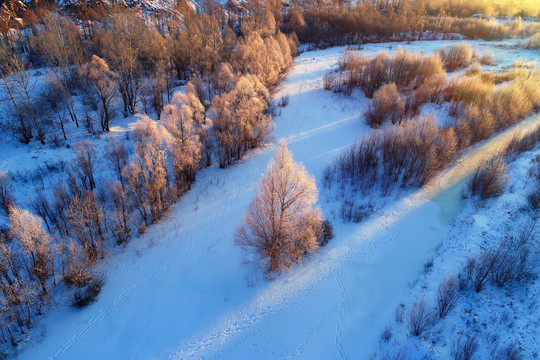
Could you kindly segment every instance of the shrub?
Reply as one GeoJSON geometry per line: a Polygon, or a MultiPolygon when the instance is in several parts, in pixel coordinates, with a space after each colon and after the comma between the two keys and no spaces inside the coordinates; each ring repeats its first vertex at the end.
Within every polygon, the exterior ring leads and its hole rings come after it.
{"type": "Polygon", "coordinates": [[[461,43],[447,47],[440,48],[438,52],[441,58],[443,63],[446,70],[451,72],[461,68],[467,67],[471,63],[472,57],[472,50],[471,46],[465,43],[461,43]]]}
{"type": "Polygon", "coordinates": [[[411,334],[415,336],[419,336],[431,327],[433,321],[433,317],[431,312],[424,297],[422,297],[413,304],[407,313],[407,325],[409,330],[411,334]]]}
{"type": "Polygon", "coordinates": [[[501,287],[510,282],[520,281],[527,277],[530,273],[530,264],[529,260],[530,256],[530,248],[516,238],[504,238],[501,242],[497,251],[498,254],[496,263],[491,272],[491,278],[497,286],[501,287]]]}
{"type": "Polygon", "coordinates": [[[517,80],[510,83],[502,84],[497,90],[494,95],[495,114],[499,121],[498,127],[503,129],[514,124],[519,120],[524,118],[534,109],[534,104],[529,97],[525,86],[526,82],[517,80]]]}
{"type": "Polygon", "coordinates": [[[384,84],[389,82],[387,77],[388,71],[389,60],[388,59],[388,52],[379,52],[363,69],[360,82],[360,87],[367,97],[371,98],[378,89],[384,84]]]}
{"type": "Polygon", "coordinates": [[[282,107],[286,107],[289,104],[290,98],[288,95],[285,95],[281,97],[279,102],[278,105],[278,106],[282,107]]]}
{"type": "Polygon", "coordinates": [[[479,60],[480,64],[485,65],[495,65],[495,62],[494,55],[490,50],[486,50],[480,58],[479,60]]]}
{"type": "Polygon", "coordinates": [[[477,292],[481,291],[489,281],[491,272],[497,261],[498,253],[492,249],[489,249],[467,260],[467,263],[464,269],[464,280],[469,283],[472,288],[477,292]]]}
{"type": "Polygon", "coordinates": [[[493,97],[495,89],[494,85],[492,83],[484,81],[482,77],[476,76],[472,77],[467,77],[460,80],[453,80],[449,83],[444,92],[445,101],[453,101],[458,104],[476,104],[481,105],[488,104],[493,97]]]}
{"type": "Polygon", "coordinates": [[[385,122],[390,121],[393,123],[399,123],[404,113],[405,107],[404,103],[398,91],[395,83],[391,83],[383,86],[378,90],[375,93],[373,97],[373,101],[369,106],[365,116],[365,123],[373,128],[378,128],[385,122]]]}
{"type": "Polygon", "coordinates": [[[436,305],[438,314],[440,318],[444,318],[455,306],[457,302],[458,298],[458,281],[453,275],[442,280],[439,285],[436,297],[436,305]]]}
{"type": "Polygon", "coordinates": [[[391,57],[386,51],[377,53],[375,57],[369,60],[365,56],[356,54],[350,51],[346,52],[339,61],[339,71],[346,73],[345,79],[346,87],[349,89],[358,87],[364,92],[366,96],[371,98],[380,87],[386,84],[395,83],[398,90],[415,89],[427,82],[432,78],[440,78],[446,76],[440,57],[437,55],[424,56],[419,53],[412,53],[399,47],[391,57]]]}
{"type": "Polygon", "coordinates": [[[387,343],[392,337],[392,326],[387,324],[381,333],[381,334],[380,338],[382,342],[387,343]]]}
{"type": "Polygon", "coordinates": [[[526,47],[528,49],[540,49],[540,32],[533,35],[527,40],[526,47]]]}
{"type": "Polygon", "coordinates": [[[488,161],[482,163],[475,171],[470,181],[469,186],[470,191],[473,196],[476,196],[483,200],[501,195],[507,183],[508,179],[507,175],[508,169],[504,158],[502,155],[498,155],[488,161]]]}
{"type": "Polygon", "coordinates": [[[457,137],[465,137],[473,144],[488,138],[494,133],[496,125],[495,119],[490,111],[475,105],[469,105],[460,111],[457,122],[465,122],[468,133],[464,134],[460,133],[457,137]]]}
{"type": "Polygon", "coordinates": [[[476,336],[472,335],[460,335],[453,341],[452,345],[451,354],[454,360],[468,360],[472,359],[474,355],[477,351],[479,345],[476,336]]]}
{"type": "Polygon", "coordinates": [[[322,222],[321,231],[318,237],[318,242],[320,247],[326,246],[330,240],[334,238],[333,226],[331,222],[326,219],[322,222]]]}
{"type": "Polygon", "coordinates": [[[407,114],[415,115],[419,113],[422,106],[426,103],[432,102],[433,103],[439,103],[440,99],[445,87],[446,77],[446,73],[443,72],[427,79],[415,91],[411,91],[407,97],[406,100],[405,106],[407,114]]]}
{"type": "Polygon", "coordinates": [[[77,289],[74,294],[72,300],[72,306],[78,308],[82,308],[95,301],[101,290],[103,283],[103,278],[99,277],[94,279],[88,284],[84,287],[77,289]]]}
{"type": "MultiPolygon", "coordinates": [[[[454,158],[457,150],[455,134],[452,129],[440,129],[433,117],[427,117],[405,120],[398,126],[394,126],[373,132],[355,143],[338,158],[332,169],[332,174],[326,173],[337,180],[351,185],[364,194],[379,183],[382,195],[388,195],[395,186],[406,188],[414,186],[421,186],[431,179],[434,174],[454,158]]],[[[351,201],[351,206],[344,206],[341,213],[355,217],[357,208],[351,201]]],[[[331,184],[331,179],[326,182],[331,184]]]]}
{"type": "Polygon", "coordinates": [[[534,191],[529,194],[528,193],[527,199],[528,205],[531,210],[536,211],[540,208],[540,189],[538,186],[534,191]]]}
{"type": "Polygon", "coordinates": [[[10,188],[11,178],[6,174],[0,171],[0,212],[7,218],[9,214],[9,210],[14,204],[14,198],[10,192],[10,188]]]}
{"type": "Polygon", "coordinates": [[[462,276],[472,287],[476,292],[480,292],[491,279],[497,286],[501,287],[510,282],[520,281],[528,277],[531,272],[530,255],[530,251],[528,243],[533,231],[534,225],[530,225],[520,236],[504,238],[499,244],[483,251],[468,260],[462,276]]]}
{"type": "Polygon", "coordinates": [[[473,63],[469,69],[467,71],[467,75],[476,75],[480,74],[482,70],[482,66],[477,62],[473,62],[473,63]]]}
{"type": "Polygon", "coordinates": [[[496,352],[494,358],[494,360],[519,360],[523,359],[523,356],[522,351],[519,346],[515,343],[511,343],[502,349],[496,352]]]}

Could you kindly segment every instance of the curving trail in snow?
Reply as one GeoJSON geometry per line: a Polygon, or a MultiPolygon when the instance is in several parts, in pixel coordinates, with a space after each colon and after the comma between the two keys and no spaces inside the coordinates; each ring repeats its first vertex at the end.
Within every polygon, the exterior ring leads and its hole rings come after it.
{"type": "MultiPolygon", "coordinates": [[[[273,146],[255,152],[242,163],[225,170],[209,169],[201,172],[191,192],[175,205],[167,219],[151,227],[145,235],[133,240],[123,252],[110,256],[102,268],[108,273],[106,283],[98,301],[80,312],[63,305],[49,313],[41,324],[48,332],[42,340],[29,345],[19,354],[22,359],[138,359],[160,358],[181,359],[351,359],[368,357],[376,348],[380,330],[394,315],[395,307],[416,281],[419,270],[450,227],[441,217],[446,201],[429,201],[447,192],[462,180],[486,154],[494,154],[496,147],[508,140],[514,132],[525,131],[538,125],[538,120],[532,118],[469,151],[452,167],[442,174],[423,190],[404,196],[361,224],[335,224],[336,237],[330,244],[293,271],[272,282],[265,282],[241,265],[240,251],[233,245],[232,235],[253,195],[253,190],[273,153],[273,146]]],[[[324,167],[343,149],[368,130],[359,118],[367,101],[363,96],[353,93],[353,100],[322,90],[322,75],[337,62],[342,47],[303,54],[297,58],[294,68],[285,80],[278,96],[290,95],[290,103],[276,119],[275,137],[287,139],[295,160],[302,161],[310,173],[320,179],[324,167]]],[[[374,51],[391,44],[371,45],[366,51],[374,51]]],[[[321,202],[322,211],[332,211],[328,204],[321,202]]],[[[422,47],[422,43],[414,43],[410,47],[422,47]]]]}

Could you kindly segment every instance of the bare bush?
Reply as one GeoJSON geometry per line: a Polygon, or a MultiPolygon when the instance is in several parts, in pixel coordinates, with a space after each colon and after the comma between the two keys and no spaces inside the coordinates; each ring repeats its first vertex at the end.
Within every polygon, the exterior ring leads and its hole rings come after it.
{"type": "MultiPolygon", "coordinates": [[[[457,144],[454,132],[450,129],[440,129],[432,117],[405,120],[400,125],[371,133],[355,144],[338,158],[334,166],[332,177],[340,182],[349,184],[355,189],[365,193],[374,188],[379,183],[382,195],[387,195],[397,186],[404,188],[415,186],[421,186],[431,179],[436,172],[450,162],[455,156],[457,149],[457,144]]],[[[354,207],[349,207],[352,212],[345,208],[344,214],[348,216],[354,213],[354,207]]]]}
{"type": "Polygon", "coordinates": [[[290,99],[289,95],[283,95],[280,99],[278,106],[282,107],[286,107],[289,103],[290,99]]]}
{"type": "Polygon", "coordinates": [[[533,35],[528,39],[526,44],[526,48],[531,49],[540,49],[540,32],[533,35]]]}
{"type": "Polygon", "coordinates": [[[104,282],[103,277],[98,277],[93,279],[86,285],[82,287],[76,289],[73,295],[72,302],[72,306],[76,308],[81,308],[85,307],[91,303],[96,301],[97,297],[101,291],[102,286],[104,282]]]}
{"type": "Polygon", "coordinates": [[[472,359],[474,355],[477,351],[479,346],[478,341],[475,335],[459,335],[452,343],[451,353],[454,360],[468,360],[472,359]]]}
{"type": "Polygon", "coordinates": [[[472,57],[472,50],[471,46],[465,43],[461,43],[447,47],[440,48],[438,52],[441,58],[443,63],[446,70],[451,72],[461,68],[467,67],[471,63],[472,57]]]}
{"type": "Polygon", "coordinates": [[[491,50],[486,50],[479,59],[480,64],[485,65],[495,65],[495,60],[493,52],[489,51],[491,50]]]}
{"type": "Polygon", "coordinates": [[[472,77],[467,77],[460,80],[454,80],[449,83],[444,92],[445,101],[453,101],[460,105],[462,103],[467,105],[471,104],[475,104],[479,106],[484,104],[488,104],[493,97],[494,96],[495,88],[493,84],[485,81],[479,76],[472,77]]]}
{"type": "Polygon", "coordinates": [[[323,247],[327,245],[330,240],[334,238],[334,234],[333,227],[332,223],[328,220],[327,219],[323,221],[323,222],[320,229],[321,231],[319,235],[318,236],[318,243],[320,247],[323,247]]]}
{"type": "Polygon", "coordinates": [[[451,310],[456,306],[458,298],[458,281],[456,277],[450,276],[451,277],[444,278],[439,285],[436,297],[436,305],[438,314],[440,318],[446,317],[451,310]]]}
{"type": "Polygon", "coordinates": [[[0,210],[6,218],[8,217],[10,208],[14,205],[14,198],[11,193],[10,188],[11,178],[6,174],[0,171],[0,210]]]}
{"type": "Polygon", "coordinates": [[[321,230],[322,219],[318,209],[313,207],[317,197],[317,189],[313,178],[307,174],[303,166],[295,163],[284,141],[279,147],[274,158],[268,166],[267,170],[261,179],[258,190],[243,220],[235,235],[235,241],[250,257],[249,261],[262,264],[267,272],[268,276],[289,269],[295,263],[300,262],[305,255],[316,250],[318,246],[317,237],[321,230]]]}
{"type": "Polygon", "coordinates": [[[382,342],[387,343],[392,337],[392,326],[390,325],[386,325],[382,332],[381,331],[380,339],[382,342]]]}
{"type": "Polygon", "coordinates": [[[497,261],[491,272],[491,278],[497,286],[501,287],[510,282],[515,282],[523,280],[531,273],[530,260],[530,248],[518,238],[509,237],[502,240],[497,251],[499,254],[497,261]]]}
{"type": "Polygon", "coordinates": [[[497,351],[496,351],[494,356],[494,360],[520,360],[524,359],[522,350],[516,343],[512,343],[501,349],[497,351]]]}
{"type": "Polygon", "coordinates": [[[426,331],[432,326],[433,322],[433,315],[427,304],[425,297],[422,297],[416,301],[407,312],[407,325],[409,330],[411,334],[415,336],[419,336],[426,331]]]}
{"type": "Polygon", "coordinates": [[[475,170],[469,183],[469,189],[472,195],[478,197],[483,200],[501,195],[507,183],[508,179],[507,173],[508,169],[503,155],[498,155],[483,163],[475,170]]]}
{"type": "Polygon", "coordinates": [[[62,274],[62,279],[66,285],[76,287],[78,288],[86,286],[94,277],[91,267],[91,263],[86,255],[83,246],[72,240],[67,240],[60,245],[61,264],[62,274]]]}
{"type": "Polygon", "coordinates": [[[468,259],[465,267],[463,276],[470,284],[475,291],[479,292],[484,289],[484,288],[489,281],[492,272],[497,263],[499,254],[495,249],[490,249],[480,253],[474,257],[468,259]]]}
{"type": "Polygon", "coordinates": [[[494,133],[496,126],[496,121],[492,113],[487,109],[479,107],[475,105],[469,105],[461,110],[458,116],[457,125],[454,127],[459,131],[457,134],[459,141],[463,144],[463,148],[469,144],[473,144],[489,138],[494,133]],[[466,132],[460,131],[466,128],[466,132]],[[459,124],[461,122],[465,123],[463,125],[459,124]]]}
{"type": "Polygon", "coordinates": [[[516,79],[514,82],[502,84],[494,94],[495,114],[499,121],[498,127],[505,128],[512,125],[518,121],[526,117],[539,104],[540,88],[539,83],[533,79],[516,79]]]}
{"type": "Polygon", "coordinates": [[[395,124],[400,122],[405,110],[405,105],[398,91],[395,83],[391,83],[383,86],[378,90],[375,93],[373,97],[373,101],[369,106],[365,116],[365,123],[374,128],[380,127],[385,122],[390,121],[395,124]]]}

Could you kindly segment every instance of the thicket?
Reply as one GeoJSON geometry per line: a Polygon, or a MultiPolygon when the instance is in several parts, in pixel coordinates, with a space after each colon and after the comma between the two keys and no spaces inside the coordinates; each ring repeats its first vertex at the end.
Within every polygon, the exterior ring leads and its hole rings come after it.
{"type": "MultiPolygon", "coordinates": [[[[522,22],[519,16],[512,21],[499,21],[492,18],[462,18],[475,14],[470,12],[471,7],[468,2],[457,7],[451,1],[435,7],[422,0],[407,0],[391,2],[385,1],[357,2],[344,6],[340,1],[328,1],[323,4],[316,1],[305,1],[298,5],[293,3],[288,12],[283,18],[282,30],[296,32],[301,42],[310,44],[312,48],[323,48],[339,45],[356,45],[368,42],[399,41],[430,39],[453,39],[457,33],[469,39],[499,40],[513,36],[528,37],[540,30],[538,23],[530,22],[522,22]],[[463,10],[463,16],[459,9],[463,10]]],[[[519,9],[515,5],[512,10],[519,9]]]]}
{"type": "MultiPolygon", "coordinates": [[[[456,155],[469,146],[483,140],[523,119],[540,106],[540,79],[537,71],[520,68],[515,68],[499,73],[484,73],[447,80],[440,53],[446,57],[449,70],[470,64],[470,47],[458,44],[454,50],[448,48],[434,55],[427,57],[398,49],[391,57],[384,51],[369,59],[359,53],[346,51],[338,63],[338,70],[330,72],[323,80],[323,85],[332,90],[340,89],[346,92],[348,88],[359,88],[367,95],[373,97],[364,116],[365,123],[378,130],[367,135],[342,154],[325,172],[325,187],[336,181],[364,194],[378,189],[382,195],[388,195],[395,189],[421,186],[452,161],[456,155]],[[455,119],[440,126],[435,119],[418,116],[423,105],[428,102],[447,103],[447,110],[455,119]],[[455,51],[458,55],[450,56],[455,51]]],[[[504,184],[504,170],[488,162],[474,175],[471,191],[483,199],[500,192],[504,184]]],[[[350,221],[361,221],[370,209],[370,204],[358,205],[353,201],[345,200],[340,215],[350,221]]],[[[514,142],[514,147],[531,147],[532,137],[514,142]]]]}
{"type": "MultiPolygon", "coordinates": [[[[96,299],[104,281],[94,270],[95,263],[105,257],[112,243],[125,244],[135,232],[141,233],[153,223],[161,219],[172,203],[190,189],[199,170],[216,162],[223,167],[238,161],[248,150],[265,144],[272,129],[269,91],[291,65],[297,50],[297,40],[280,32],[271,10],[265,4],[253,5],[255,20],[244,18],[241,38],[234,30],[217,3],[205,2],[197,12],[184,1],[177,5],[178,14],[167,23],[149,26],[137,12],[116,9],[110,13],[94,14],[82,22],[85,26],[75,26],[72,20],[55,12],[41,10],[27,22],[27,36],[16,42],[2,39],[0,49],[0,74],[3,88],[14,95],[4,102],[10,110],[9,128],[26,144],[35,138],[42,142],[50,141],[58,130],[67,138],[67,125],[83,126],[90,132],[109,131],[117,113],[130,114],[145,112],[161,120],[156,121],[143,114],[133,127],[134,150],[119,140],[108,138],[104,153],[99,153],[90,141],[79,141],[73,147],[73,161],[60,167],[68,175],[52,189],[37,189],[30,212],[19,208],[11,192],[10,176],[2,174],[0,178],[0,209],[8,219],[8,231],[1,234],[0,245],[0,340],[15,346],[21,334],[25,334],[48,304],[56,284],[63,283],[71,295],[73,307],[85,306],[96,299]],[[50,65],[44,93],[34,91],[30,68],[44,64],[50,65]],[[185,91],[172,93],[179,80],[187,81],[185,91]],[[102,159],[106,170],[97,168],[102,159]]],[[[319,234],[328,241],[328,226],[323,229],[322,222],[312,228],[316,248],[319,234]]]]}

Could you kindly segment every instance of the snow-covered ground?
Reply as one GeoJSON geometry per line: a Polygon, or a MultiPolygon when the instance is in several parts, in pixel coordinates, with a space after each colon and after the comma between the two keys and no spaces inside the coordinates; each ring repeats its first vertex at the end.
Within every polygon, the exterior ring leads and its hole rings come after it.
{"type": "MultiPolygon", "coordinates": [[[[360,224],[344,224],[331,212],[335,205],[325,196],[321,196],[320,208],[335,224],[335,238],[324,248],[288,273],[271,282],[263,281],[259,271],[243,267],[239,249],[232,243],[233,234],[249,204],[260,176],[273,154],[274,145],[254,152],[241,163],[226,169],[211,168],[200,172],[191,191],[174,205],[167,218],[149,228],[145,235],[132,239],[126,249],[117,249],[99,266],[107,273],[106,282],[97,302],[82,310],[75,310],[62,301],[43,317],[17,355],[22,359],[146,359],[150,358],[257,359],[297,358],[314,359],[364,359],[378,351],[380,330],[394,318],[395,307],[409,297],[424,263],[435,256],[435,250],[453,228],[453,220],[463,207],[454,195],[447,195],[482,158],[473,154],[495,149],[493,143],[478,146],[451,170],[437,178],[431,187],[404,195],[360,224]]],[[[299,56],[276,97],[288,94],[290,102],[275,119],[275,139],[287,139],[295,160],[303,162],[309,172],[316,177],[322,194],[322,170],[346,147],[370,129],[362,123],[362,115],[368,99],[355,91],[351,98],[322,90],[322,76],[337,63],[343,47],[324,50],[304,53],[299,56]]],[[[500,68],[511,66],[516,59],[535,60],[539,53],[517,48],[504,42],[473,42],[481,52],[487,48],[492,49],[500,68]]],[[[55,149],[44,150],[38,146],[40,152],[5,151],[11,157],[0,160],[0,172],[17,165],[18,161],[28,164],[41,159],[41,151],[49,152],[53,158],[55,149]]],[[[401,45],[414,51],[434,52],[442,42],[418,42],[410,44],[376,44],[363,46],[363,51],[369,54],[401,45]]],[[[489,141],[499,142],[510,137],[515,128],[511,128],[504,134],[489,141]]],[[[529,117],[527,124],[536,124],[538,119],[529,117]]]]}
{"type": "MultiPolygon", "coordinates": [[[[405,323],[398,323],[392,319],[387,325],[392,335],[388,342],[381,341],[381,353],[385,354],[408,353],[410,358],[450,358],[453,341],[460,335],[475,335],[480,346],[475,358],[486,359],[496,358],[498,352],[513,344],[521,353],[522,359],[534,359],[540,355],[540,315],[537,302],[540,291],[540,283],[537,276],[540,272],[539,256],[540,252],[540,245],[536,239],[532,244],[532,273],[536,275],[519,283],[513,283],[500,289],[491,283],[480,293],[469,291],[460,292],[456,308],[445,318],[437,320],[432,328],[419,338],[410,336],[405,323]]],[[[429,266],[420,273],[409,295],[402,299],[403,308],[405,312],[412,303],[423,296],[427,299],[429,306],[433,308],[438,285],[443,278],[450,275],[458,275],[465,265],[467,258],[473,257],[483,250],[498,244],[506,236],[518,236],[538,217],[529,208],[527,197],[539,184],[535,173],[530,170],[539,165],[540,147],[521,155],[510,163],[509,183],[504,193],[500,197],[488,200],[482,204],[472,200],[463,201],[463,210],[437,249],[429,266]]]]}

